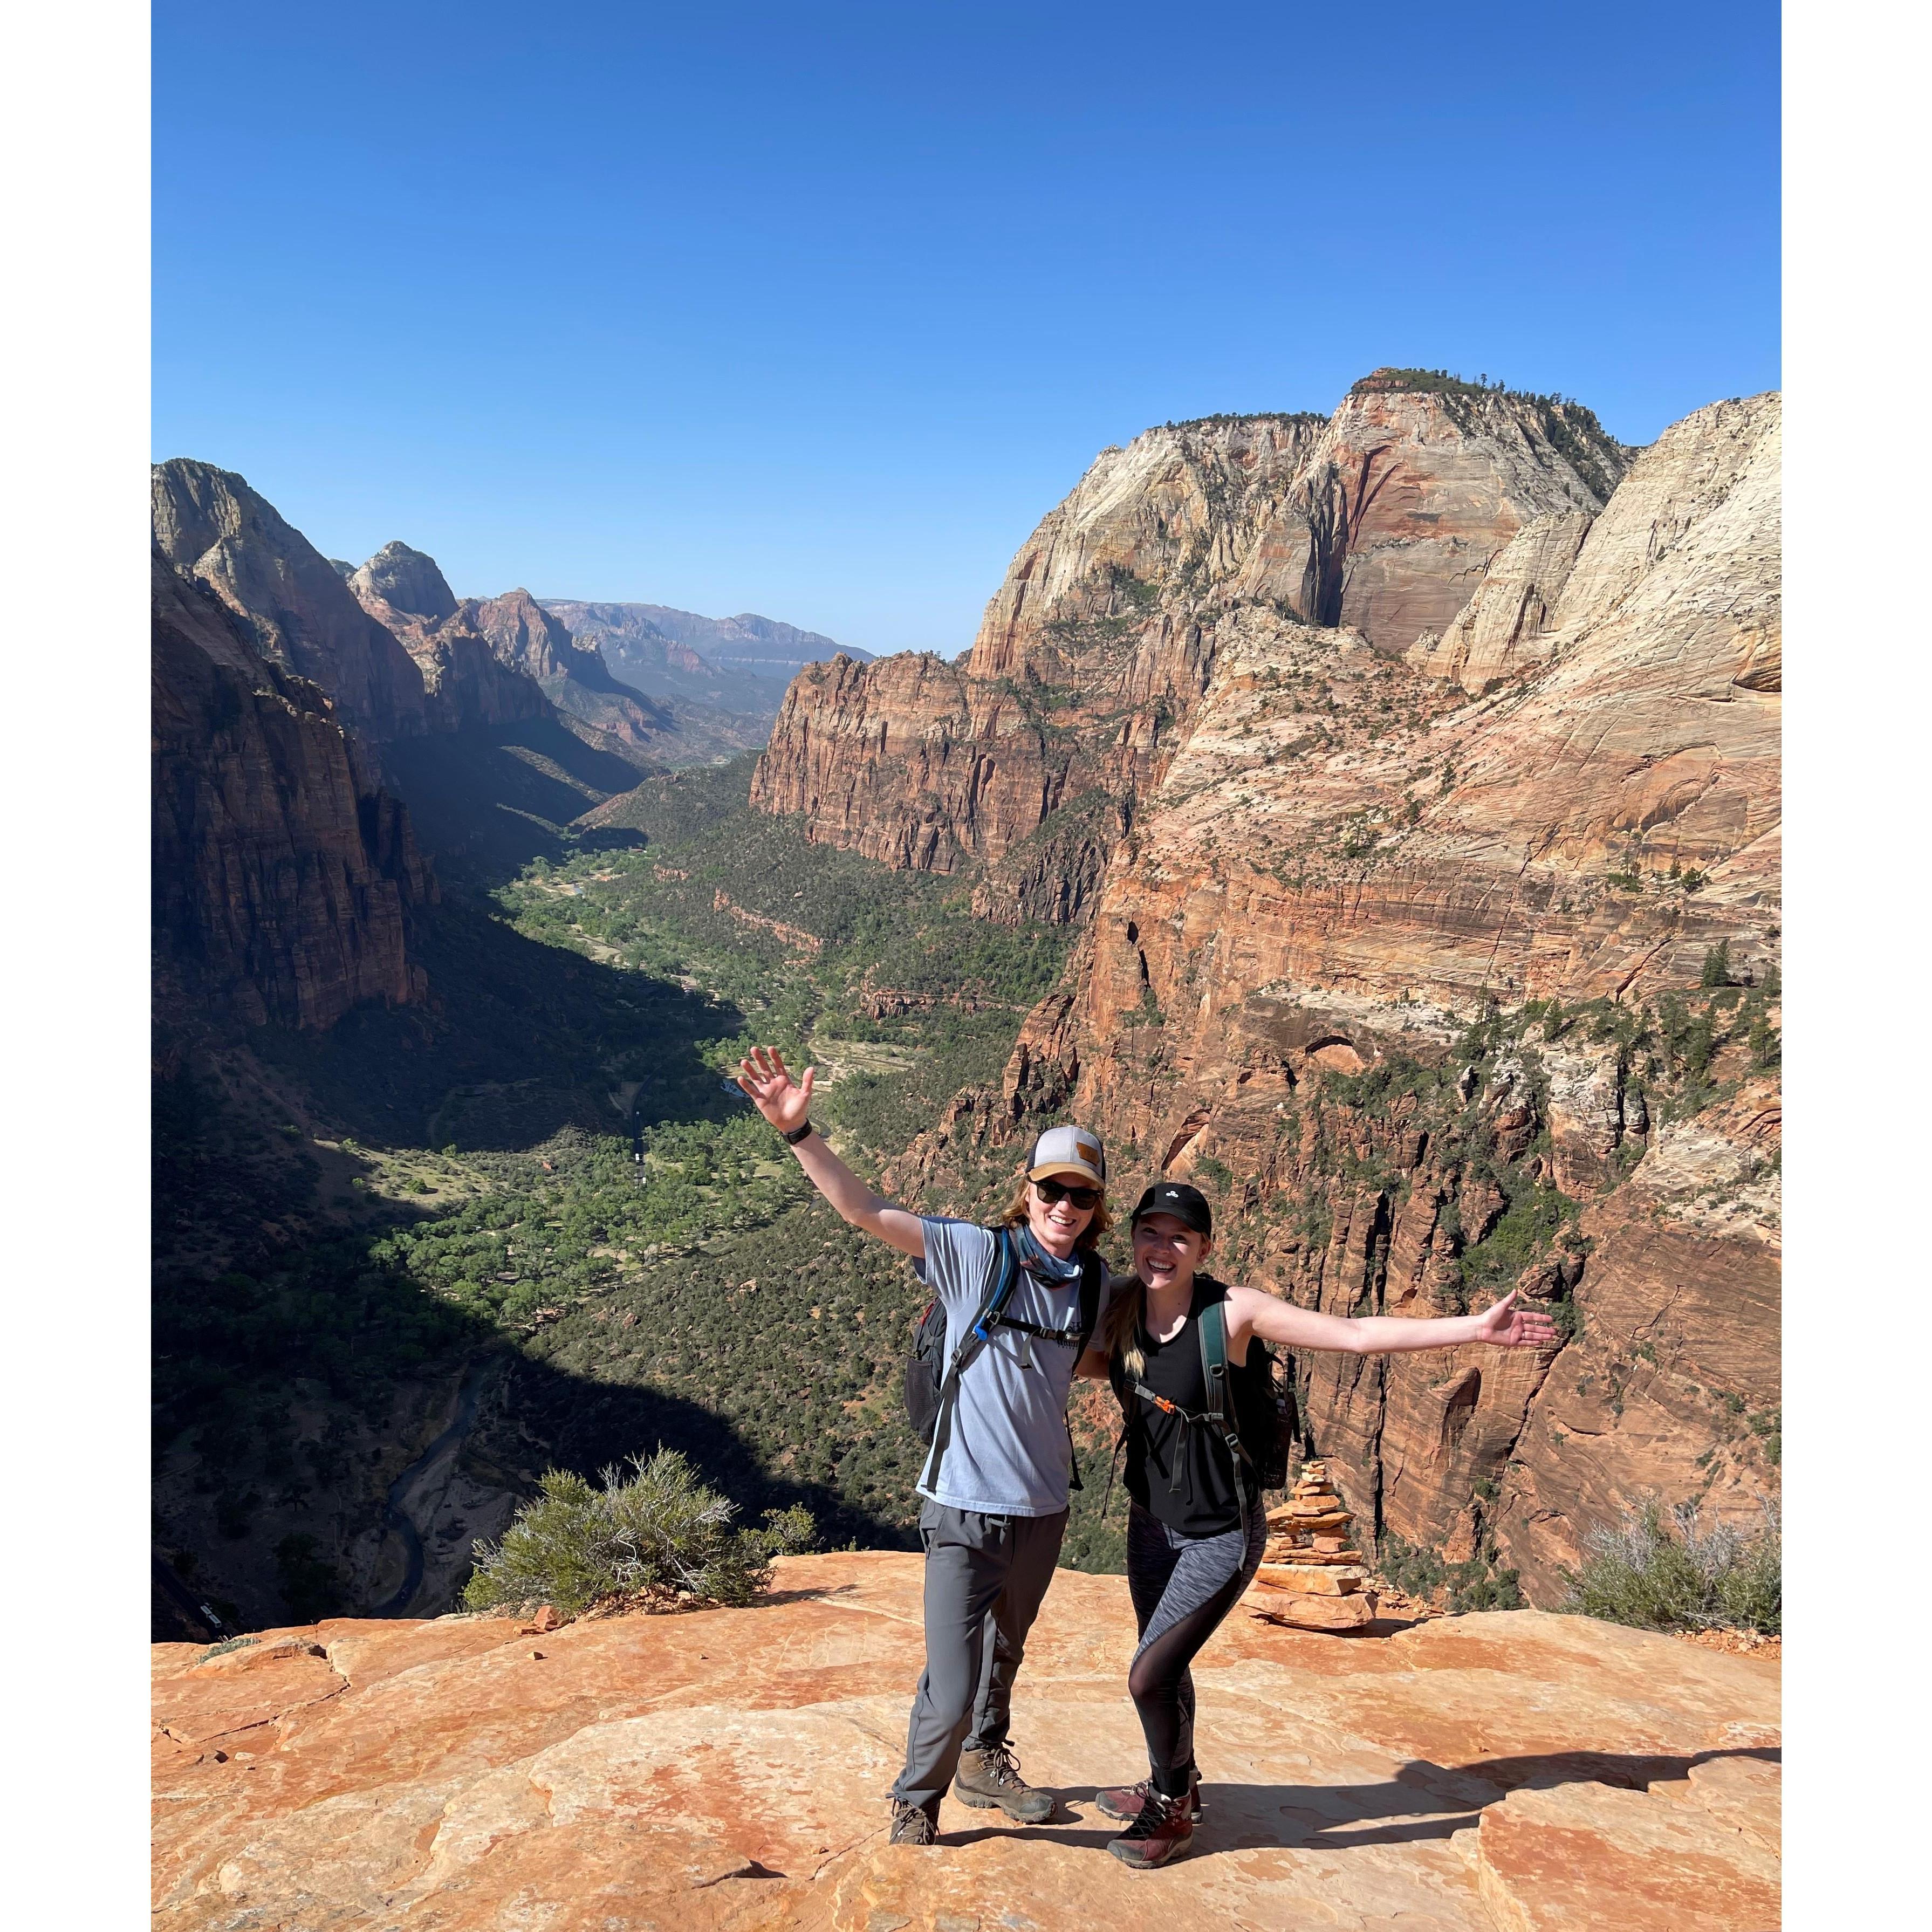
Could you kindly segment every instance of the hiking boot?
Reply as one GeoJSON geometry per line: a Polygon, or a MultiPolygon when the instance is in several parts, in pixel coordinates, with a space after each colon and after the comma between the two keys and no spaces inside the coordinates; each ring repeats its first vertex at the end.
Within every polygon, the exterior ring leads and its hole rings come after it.
{"type": "Polygon", "coordinates": [[[1051,1793],[1026,1786],[1010,1749],[1003,1743],[981,1750],[964,1750],[951,1790],[953,1797],[973,1808],[999,1808],[1016,1821],[1030,1823],[1043,1822],[1053,1815],[1055,1802],[1051,1793]]]}
{"type": "MultiPolygon", "coordinates": [[[[1130,1823],[1137,1819],[1148,1798],[1157,1794],[1150,1776],[1133,1786],[1112,1788],[1098,1792],[1096,1799],[1096,1809],[1105,1816],[1130,1823]]],[[[1200,1783],[1198,1771],[1190,1768],[1188,1796],[1191,1818],[1197,1821],[1204,1807],[1199,1796],[1200,1783]]]]}
{"type": "Polygon", "coordinates": [[[932,1846],[937,1842],[938,1830],[935,1816],[922,1807],[896,1798],[892,1802],[889,1844],[932,1846]]]}
{"type": "Polygon", "coordinates": [[[1108,1843],[1108,1851],[1132,1869],[1157,1868],[1185,1855],[1191,1848],[1193,1829],[1191,1794],[1167,1798],[1157,1792],[1150,1795],[1137,1818],[1121,1837],[1108,1843]]]}

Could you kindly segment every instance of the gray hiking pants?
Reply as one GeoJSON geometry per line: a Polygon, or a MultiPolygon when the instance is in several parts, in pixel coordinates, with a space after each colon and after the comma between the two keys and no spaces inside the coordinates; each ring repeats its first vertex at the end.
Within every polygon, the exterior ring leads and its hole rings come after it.
{"type": "Polygon", "coordinates": [[[986,1749],[1007,1742],[1013,1680],[1023,1659],[1025,1640],[1054,1573],[1067,1522],[1066,1510],[1044,1517],[999,1516],[958,1510],[928,1501],[921,1509],[920,1529],[926,1549],[924,1613],[926,1658],[909,1722],[906,1766],[891,1792],[892,1798],[934,1810],[952,1781],[963,1748],[986,1749]]]}

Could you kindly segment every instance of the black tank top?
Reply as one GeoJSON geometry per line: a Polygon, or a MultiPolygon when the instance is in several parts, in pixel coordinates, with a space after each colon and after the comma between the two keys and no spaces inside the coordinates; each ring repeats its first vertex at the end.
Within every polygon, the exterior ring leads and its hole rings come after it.
{"type": "MultiPolygon", "coordinates": [[[[1139,1396],[1116,1363],[1117,1388],[1125,1403],[1127,1423],[1125,1484],[1132,1499],[1167,1526],[1190,1536],[1215,1534],[1240,1527],[1241,1515],[1234,1457],[1213,1427],[1190,1425],[1139,1396]]],[[[1148,1388],[1192,1416],[1204,1415],[1209,1405],[1197,1319],[1202,1308],[1226,1300],[1226,1287],[1209,1276],[1196,1275],[1188,1316],[1174,1336],[1164,1343],[1142,1335],[1146,1366],[1139,1378],[1148,1388]]],[[[1247,1414],[1255,1400],[1255,1369],[1234,1362],[1231,1350],[1228,1373],[1234,1418],[1247,1414]]]]}

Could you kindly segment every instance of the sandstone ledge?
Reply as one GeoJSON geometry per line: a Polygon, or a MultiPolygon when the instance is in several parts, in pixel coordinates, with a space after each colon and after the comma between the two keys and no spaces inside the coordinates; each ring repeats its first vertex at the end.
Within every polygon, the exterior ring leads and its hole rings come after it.
{"type": "Polygon", "coordinates": [[[937,1850],[886,1847],[882,1792],[896,1770],[920,1652],[918,1559],[876,1552],[783,1562],[774,1600],[754,1610],[587,1622],[534,1636],[511,1622],[327,1622],[200,1664],[198,1646],[155,1647],[157,1924],[173,1932],[538,1926],[556,1932],[779,1927],[862,1932],[1034,1932],[1094,1924],[1188,1928],[1408,1924],[1456,1932],[1767,1928],[1777,1923],[1777,1666],[1580,1619],[1522,1612],[1438,1619],[1389,1637],[1305,1635],[1232,1618],[1197,1666],[1208,1811],[1191,1857],[1168,1871],[1137,1875],[1108,1858],[1092,1791],[1143,1768],[1124,1678],[1133,1628],[1123,1580],[1060,1572],[1028,1650],[1015,1740],[1030,1780],[1061,1793],[1059,1822],[1029,1829],[946,1802],[937,1850]]]}

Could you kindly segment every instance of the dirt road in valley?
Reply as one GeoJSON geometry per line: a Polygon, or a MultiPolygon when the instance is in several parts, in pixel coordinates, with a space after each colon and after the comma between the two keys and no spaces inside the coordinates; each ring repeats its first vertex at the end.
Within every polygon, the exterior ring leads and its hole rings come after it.
{"type": "MultiPolygon", "coordinates": [[[[466,1498],[457,1493],[461,1452],[475,1424],[485,1388],[499,1366],[499,1358],[484,1354],[472,1359],[464,1372],[452,1420],[390,1485],[385,1502],[385,1561],[393,1544],[400,1544],[404,1570],[400,1582],[370,1612],[380,1617],[406,1615],[422,1592],[430,1561],[428,1545],[436,1535],[437,1519],[462,1510],[466,1498]]],[[[442,1541],[466,1526],[460,1513],[443,1527],[442,1541]]],[[[463,1540],[460,1554],[466,1558],[470,1540],[463,1540]]],[[[500,1513],[507,1516],[508,1498],[500,1513]]],[[[489,1500],[478,1491],[476,1500],[489,1500]]]]}

